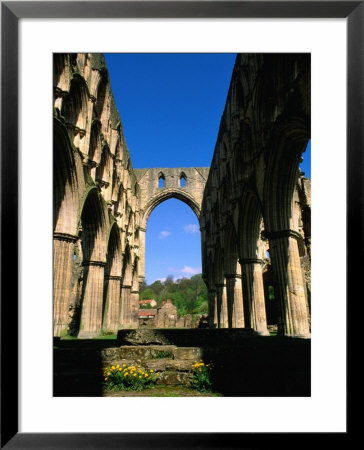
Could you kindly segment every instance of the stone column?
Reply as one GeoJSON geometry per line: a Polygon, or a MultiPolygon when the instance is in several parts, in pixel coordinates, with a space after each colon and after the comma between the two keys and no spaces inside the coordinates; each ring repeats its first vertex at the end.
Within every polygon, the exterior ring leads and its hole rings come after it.
{"type": "Polygon", "coordinates": [[[259,259],[241,259],[240,263],[242,267],[244,296],[245,316],[247,326],[255,331],[260,335],[269,336],[267,325],[264,291],[262,268],[263,261],[259,259]]]}
{"type": "Polygon", "coordinates": [[[243,297],[241,275],[235,274],[225,274],[226,282],[227,299],[228,311],[228,322],[229,328],[244,328],[244,318],[243,297]]]}
{"type": "Polygon", "coordinates": [[[298,233],[292,230],[283,230],[268,234],[269,244],[269,249],[272,267],[275,279],[275,294],[279,302],[281,318],[278,325],[280,333],[288,336],[310,338],[309,320],[307,309],[307,304],[299,255],[298,240],[302,238],[298,233]]]}
{"type": "Polygon", "coordinates": [[[139,252],[138,273],[139,279],[144,279],[145,277],[145,246],[146,228],[139,228],[139,252]]]}
{"type": "Polygon", "coordinates": [[[104,282],[105,268],[106,262],[102,261],[86,261],[82,263],[85,268],[84,273],[84,282],[85,284],[83,296],[80,329],[78,336],[79,338],[88,339],[100,335],[102,328],[103,298],[104,282]]]}
{"type": "Polygon", "coordinates": [[[122,285],[121,288],[121,302],[120,323],[120,327],[123,329],[127,328],[131,328],[131,313],[130,309],[131,305],[131,285],[122,285]]]}
{"type": "Polygon", "coordinates": [[[208,291],[208,307],[209,327],[212,328],[217,328],[217,324],[216,303],[216,290],[210,289],[208,291]]]}
{"type": "Polygon", "coordinates": [[[119,319],[120,303],[121,281],[121,276],[114,276],[110,275],[108,278],[108,284],[106,301],[104,314],[103,331],[108,332],[117,333],[119,328],[119,319]]]}
{"type": "Polygon", "coordinates": [[[217,304],[218,326],[220,328],[228,328],[228,311],[227,304],[226,285],[224,284],[217,284],[216,287],[217,304]]]}
{"type": "Polygon", "coordinates": [[[68,319],[69,305],[71,300],[72,286],[72,275],[74,248],[74,245],[77,240],[77,237],[66,233],[54,233],[53,248],[53,272],[54,284],[53,313],[53,322],[54,336],[63,336],[67,334],[68,330],[68,319]]]}
{"type": "Polygon", "coordinates": [[[131,316],[131,320],[130,324],[132,329],[138,329],[139,327],[139,319],[138,315],[139,305],[139,291],[137,290],[133,290],[132,288],[130,296],[131,307],[130,310],[131,316]]]}

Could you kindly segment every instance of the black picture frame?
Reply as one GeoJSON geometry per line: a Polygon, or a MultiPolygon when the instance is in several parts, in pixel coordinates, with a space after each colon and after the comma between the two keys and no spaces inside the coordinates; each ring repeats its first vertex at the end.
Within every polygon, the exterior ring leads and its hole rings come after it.
{"type": "MultiPolygon", "coordinates": [[[[359,273],[363,273],[363,184],[362,180],[364,132],[364,1],[236,1],[95,1],[91,2],[77,1],[68,2],[58,1],[21,1],[1,2],[1,388],[1,448],[22,449],[90,449],[199,448],[259,448],[272,447],[279,443],[281,448],[293,445],[308,446],[312,437],[308,435],[286,434],[283,443],[281,434],[233,433],[103,433],[18,433],[18,399],[17,384],[14,379],[14,368],[18,367],[18,342],[16,336],[19,330],[15,319],[9,319],[18,317],[18,212],[18,54],[18,23],[21,18],[259,18],[346,18],[347,23],[347,227],[347,303],[359,289],[359,273]],[[13,367],[11,374],[7,367],[13,367]]],[[[347,432],[334,434],[337,443],[348,438],[350,429],[348,421],[347,432]]],[[[315,445],[320,438],[320,434],[316,434],[315,445]]]]}

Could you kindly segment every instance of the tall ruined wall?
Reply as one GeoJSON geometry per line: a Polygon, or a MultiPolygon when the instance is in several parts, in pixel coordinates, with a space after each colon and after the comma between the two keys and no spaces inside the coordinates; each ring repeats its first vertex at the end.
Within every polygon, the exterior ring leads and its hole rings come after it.
{"type": "Polygon", "coordinates": [[[269,255],[275,275],[277,296],[280,302],[279,330],[286,335],[308,336],[307,299],[304,290],[300,257],[308,254],[310,237],[309,220],[310,187],[305,179],[299,179],[299,162],[310,137],[310,54],[245,54],[237,56],[204,195],[200,220],[202,235],[202,253],[203,275],[209,290],[211,326],[231,326],[236,323],[238,311],[240,325],[251,327],[262,334],[267,334],[262,276],[262,269],[269,255]],[[299,223],[306,213],[305,226],[299,223]],[[303,191],[306,205],[301,202],[303,191]]]}
{"type": "Polygon", "coordinates": [[[65,334],[72,320],[71,328],[80,330],[85,337],[97,334],[103,329],[117,331],[118,327],[131,325],[134,319],[127,310],[134,310],[132,297],[138,290],[138,247],[139,201],[137,194],[137,180],[134,173],[119,114],[116,108],[104,57],[100,54],[54,54],[54,219],[55,335],[65,334]],[[109,301],[125,289],[125,306],[122,314],[119,300],[109,301]],[[68,308],[73,316],[68,318],[68,308]]]}

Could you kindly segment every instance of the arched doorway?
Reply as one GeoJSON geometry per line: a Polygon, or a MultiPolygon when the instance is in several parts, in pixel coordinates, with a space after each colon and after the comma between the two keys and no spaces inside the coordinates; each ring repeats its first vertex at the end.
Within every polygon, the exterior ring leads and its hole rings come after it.
{"type": "Polygon", "coordinates": [[[199,223],[196,214],[186,203],[174,198],[170,198],[157,204],[149,214],[146,225],[145,258],[146,279],[141,286],[140,295],[141,304],[140,317],[141,327],[149,326],[152,322],[158,328],[176,327],[181,328],[191,328],[199,326],[200,317],[208,314],[207,289],[201,275],[201,241],[199,223]]]}

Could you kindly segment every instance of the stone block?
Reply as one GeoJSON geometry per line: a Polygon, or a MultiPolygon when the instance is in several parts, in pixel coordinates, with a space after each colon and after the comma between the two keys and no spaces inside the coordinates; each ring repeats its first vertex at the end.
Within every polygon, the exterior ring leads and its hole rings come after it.
{"type": "Polygon", "coordinates": [[[152,369],[156,371],[157,372],[166,370],[167,365],[167,361],[170,361],[166,359],[157,359],[155,360],[151,360],[147,361],[145,365],[148,370],[152,369]]]}
{"type": "Polygon", "coordinates": [[[176,360],[167,360],[166,363],[166,368],[167,370],[171,369],[172,370],[188,372],[191,370],[192,362],[191,360],[180,360],[174,359],[176,360]]]}
{"type": "Polygon", "coordinates": [[[190,381],[190,377],[188,373],[184,372],[172,371],[167,371],[162,373],[161,372],[158,382],[158,384],[174,385],[188,385],[190,381]]]}
{"type": "Polygon", "coordinates": [[[174,357],[175,359],[186,360],[198,360],[202,359],[202,349],[197,347],[178,347],[174,352],[174,357]]]}

